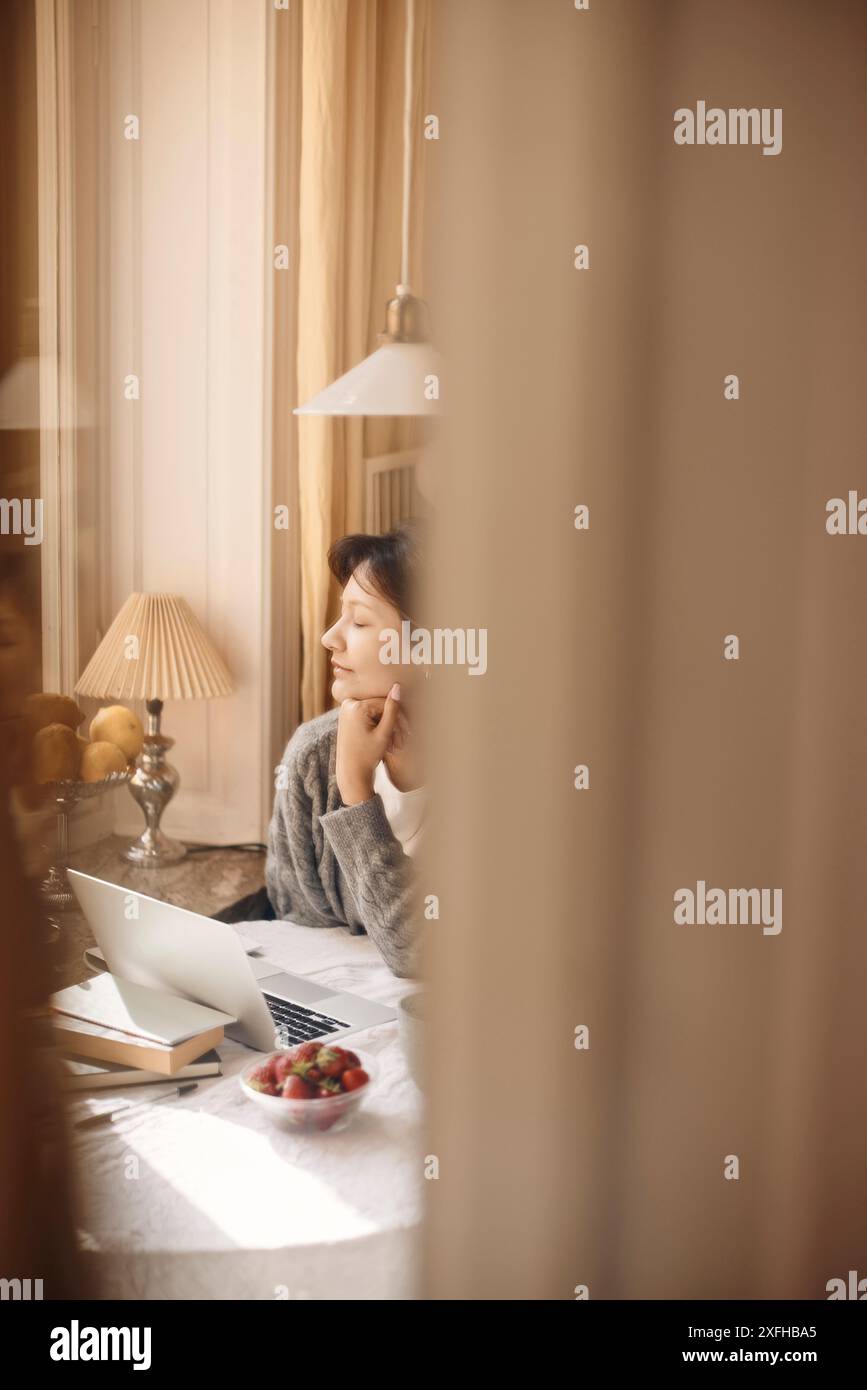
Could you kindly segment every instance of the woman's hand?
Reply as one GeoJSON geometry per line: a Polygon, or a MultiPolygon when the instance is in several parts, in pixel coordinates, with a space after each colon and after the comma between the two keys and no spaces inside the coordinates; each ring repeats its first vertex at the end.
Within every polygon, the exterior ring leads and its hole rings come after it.
{"type": "Polygon", "coordinates": [[[343,804],[349,806],[371,799],[374,794],[374,776],[376,768],[387,752],[394,751],[403,746],[406,723],[399,706],[400,686],[395,683],[387,696],[360,700],[348,698],[342,701],[338,721],[336,767],[336,780],[343,804]]]}

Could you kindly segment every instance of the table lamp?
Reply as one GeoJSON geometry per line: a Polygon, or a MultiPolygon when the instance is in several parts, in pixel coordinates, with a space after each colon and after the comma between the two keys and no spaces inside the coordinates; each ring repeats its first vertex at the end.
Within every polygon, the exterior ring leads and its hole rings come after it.
{"type": "Polygon", "coordinates": [[[178,772],[166,761],[166,753],[176,742],[161,733],[160,724],[163,702],[168,699],[207,699],[232,693],[231,675],[184,598],[166,593],[133,593],[124,603],[74,688],[78,695],[122,701],[144,699],[147,707],[147,723],[142,750],[128,786],[144,813],[146,827],[140,838],[121,851],[123,857],[138,866],[159,868],[179,861],[187,854],[184,845],[167,837],[160,829],[160,818],[179,785],[178,772]]]}

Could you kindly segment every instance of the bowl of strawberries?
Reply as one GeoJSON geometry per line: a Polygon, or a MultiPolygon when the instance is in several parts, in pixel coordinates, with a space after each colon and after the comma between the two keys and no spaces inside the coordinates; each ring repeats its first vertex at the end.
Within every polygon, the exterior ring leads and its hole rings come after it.
{"type": "Polygon", "coordinates": [[[244,1094],[268,1113],[275,1122],[285,1128],[306,1132],[338,1131],[347,1127],[372,1088],[373,1069],[368,1059],[363,1059],[355,1052],[332,1043],[309,1041],[273,1053],[248,1065],[240,1074],[239,1081],[244,1094]]]}

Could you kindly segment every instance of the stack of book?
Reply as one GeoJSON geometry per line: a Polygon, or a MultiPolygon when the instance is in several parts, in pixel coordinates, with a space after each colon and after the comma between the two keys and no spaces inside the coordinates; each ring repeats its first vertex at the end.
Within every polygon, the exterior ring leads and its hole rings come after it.
{"type": "Polygon", "coordinates": [[[238,1021],[234,1017],[192,1001],[125,980],[106,972],[54,994],[51,999],[53,1031],[60,1046],[66,1087],[71,1090],[93,1089],[221,1074],[221,1061],[215,1049],[223,1039],[225,1026],[238,1021]]]}

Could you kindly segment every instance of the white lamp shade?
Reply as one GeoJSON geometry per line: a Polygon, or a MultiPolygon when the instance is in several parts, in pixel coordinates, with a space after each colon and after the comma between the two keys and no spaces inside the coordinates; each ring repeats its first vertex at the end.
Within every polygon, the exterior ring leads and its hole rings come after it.
{"type": "Polygon", "coordinates": [[[179,595],[160,593],[134,593],[125,602],[75,686],[76,693],[97,698],[130,699],[206,699],[229,694],[233,687],[230,673],[186,601],[179,595]]]}
{"type": "Polygon", "coordinates": [[[442,358],[429,343],[388,342],[293,412],[297,415],[332,415],[411,416],[434,415],[439,413],[438,393],[442,358]]]}

